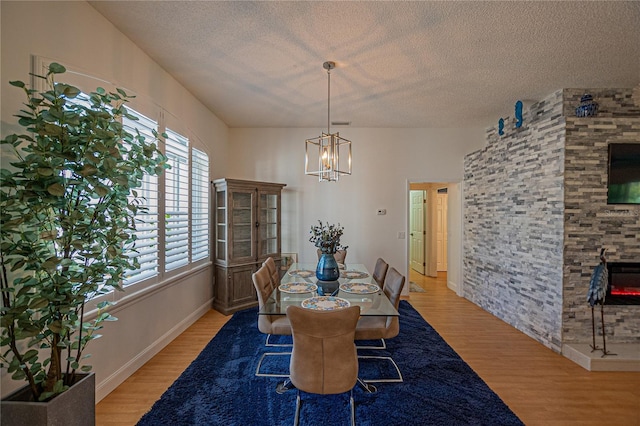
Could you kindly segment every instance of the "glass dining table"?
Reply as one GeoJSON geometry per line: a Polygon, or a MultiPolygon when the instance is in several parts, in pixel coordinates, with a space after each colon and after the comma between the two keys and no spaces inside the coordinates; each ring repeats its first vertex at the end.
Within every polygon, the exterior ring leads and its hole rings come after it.
{"type": "Polygon", "coordinates": [[[315,264],[293,263],[281,279],[280,284],[272,293],[259,311],[258,315],[286,315],[287,306],[294,305],[314,309],[327,310],[356,305],[361,307],[361,316],[399,316],[398,312],[381,289],[377,285],[364,265],[360,264],[349,264],[340,269],[340,279],[336,282],[330,282],[318,281],[315,274],[315,264]]]}

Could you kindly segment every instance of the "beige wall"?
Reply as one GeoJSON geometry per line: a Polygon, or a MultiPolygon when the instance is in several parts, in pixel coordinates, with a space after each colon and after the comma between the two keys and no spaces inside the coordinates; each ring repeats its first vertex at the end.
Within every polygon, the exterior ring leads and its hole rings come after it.
{"type": "MultiPolygon", "coordinates": [[[[230,129],[230,168],[234,177],[286,183],[283,194],[283,251],[298,253],[300,261],[312,262],[316,251],[308,239],[310,226],[318,220],[340,223],[345,227],[344,241],[349,247],[347,262],[363,263],[372,269],[377,257],[382,257],[404,274],[408,272],[408,239],[398,239],[398,232],[408,233],[408,197],[410,184],[420,182],[462,182],[463,173],[462,156],[484,146],[484,129],[348,129],[341,129],[340,134],[353,142],[353,174],[342,178],[338,183],[319,183],[315,177],[304,176],[304,140],[320,133],[323,129],[230,129]],[[386,209],[386,215],[377,215],[377,209],[386,209]]],[[[460,259],[461,243],[454,243],[460,236],[455,224],[461,224],[461,198],[453,195],[450,199],[450,251],[452,279],[457,276],[455,259],[460,259]]]]}

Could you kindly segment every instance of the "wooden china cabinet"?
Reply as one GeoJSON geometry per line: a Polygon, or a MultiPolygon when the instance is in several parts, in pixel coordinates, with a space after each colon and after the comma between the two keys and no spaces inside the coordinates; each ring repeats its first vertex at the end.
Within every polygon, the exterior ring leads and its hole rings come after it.
{"type": "Polygon", "coordinates": [[[285,184],[229,179],[219,179],[214,181],[215,189],[215,280],[213,290],[213,308],[226,315],[242,309],[257,306],[257,297],[252,280],[252,274],[257,271],[265,259],[272,256],[279,269],[281,258],[281,191],[285,184]]]}

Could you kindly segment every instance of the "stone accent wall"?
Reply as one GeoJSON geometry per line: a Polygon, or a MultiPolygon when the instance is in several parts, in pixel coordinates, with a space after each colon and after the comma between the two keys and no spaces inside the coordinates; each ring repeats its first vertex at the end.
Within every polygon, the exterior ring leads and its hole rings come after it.
{"type": "Polygon", "coordinates": [[[499,136],[496,128],[487,129],[487,147],[466,156],[464,166],[464,296],[481,307],[554,350],[560,351],[561,345],[564,203],[563,180],[564,156],[564,125],[562,91],[558,91],[525,111],[523,127],[515,129],[510,118],[505,119],[505,135],[499,136]]]}
{"type": "MultiPolygon", "coordinates": [[[[590,277],[598,260],[599,248],[607,247],[609,261],[640,261],[640,206],[622,206],[606,205],[608,143],[640,142],[640,107],[633,101],[631,89],[563,89],[525,110],[523,128],[514,130],[511,119],[505,119],[505,135],[499,136],[495,127],[487,130],[487,147],[465,157],[464,204],[464,294],[466,298],[559,353],[564,342],[591,342],[591,313],[586,298],[590,277]],[[575,108],[586,91],[600,104],[599,116],[590,118],[575,118],[575,108]]],[[[605,324],[609,342],[640,342],[640,306],[621,306],[605,305],[605,324]]]]}
{"type": "MultiPolygon", "coordinates": [[[[608,90],[588,90],[600,105],[600,111],[597,117],[583,118],[567,115],[566,122],[565,153],[565,249],[563,329],[563,342],[592,342],[591,311],[586,299],[590,278],[594,268],[599,262],[599,253],[601,246],[607,248],[607,259],[612,262],[640,262],[640,205],[607,205],[608,153],[608,143],[640,143],[640,110],[631,99],[631,90],[608,90]]],[[[640,306],[604,305],[605,327],[608,342],[640,342],[640,306]]],[[[564,89],[565,105],[577,105],[583,90],[564,89]]],[[[596,308],[596,332],[601,336],[600,313],[596,308]]]]}

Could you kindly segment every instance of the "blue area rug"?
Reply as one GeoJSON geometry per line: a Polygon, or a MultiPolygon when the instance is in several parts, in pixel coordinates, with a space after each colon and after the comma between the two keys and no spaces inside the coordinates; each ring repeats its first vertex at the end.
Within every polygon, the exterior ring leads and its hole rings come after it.
{"type": "MultiPolygon", "coordinates": [[[[517,425],[523,424],[504,403],[453,350],[407,301],[400,301],[400,334],[395,338],[387,340],[387,350],[359,350],[360,355],[391,355],[398,365],[404,378],[404,383],[378,383],[378,392],[370,395],[357,386],[354,391],[357,424],[362,426],[425,425],[517,425]]],[[[265,352],[287,352],[291,348],[265,348],[264,343],[265,336],[257,330],[257,309],[249,309],[235,314],[177,380],[139,421],[138,426],[179,425],[261,425],[276,426],[293,424],[296,390],[291,390],[281,395],[275,393],[275,385],[283,379],[254,376],[259,357],[265,352]]],[[[302,393],[301,425],[349,425],[348,394],[321,396],[302,393]]],[[[361,364],[361,375],[378,374],[390,374],[383,362],[377,366],[370,361],[361,364]]],[[[289,356],[276,356],[264,368],[286,371],[289,356]]]]}

